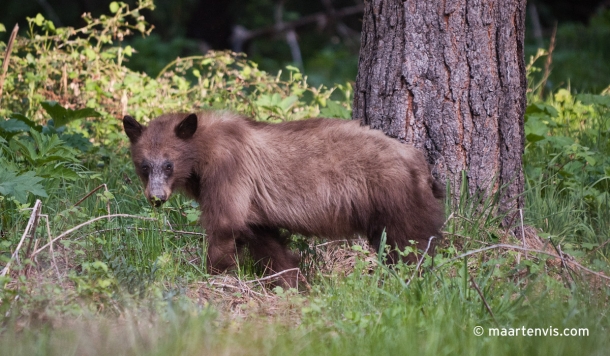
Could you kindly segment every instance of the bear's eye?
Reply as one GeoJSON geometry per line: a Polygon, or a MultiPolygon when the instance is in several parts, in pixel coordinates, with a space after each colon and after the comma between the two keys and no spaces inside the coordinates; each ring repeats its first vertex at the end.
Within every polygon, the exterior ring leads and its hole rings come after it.
{"type": "Polygon", "coordinates": [[[145,164],[141,166],[141,172],[146,175],[149,173],[150,167],[147,165],[145,164]]]}
{"type": "Polygon", "coordinates": [[[173,165],[170,163],[165,163],[163,167],[164,169],[167,173],[171,173],[173,168],[173,165]]]}

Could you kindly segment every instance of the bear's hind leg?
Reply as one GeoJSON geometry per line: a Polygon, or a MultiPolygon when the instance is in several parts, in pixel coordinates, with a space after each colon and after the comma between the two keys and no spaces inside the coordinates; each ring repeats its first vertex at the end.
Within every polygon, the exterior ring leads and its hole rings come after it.
{"type": "MultiPolygon", "coordinates": [[[[300,259],[297,255],[291,252],[288,248],[288,237],[283,235],[277,228],[259,227],[253,227],[252,231],[254,235],[247,243],[248,248],[255,262],[261,264],[265,270],[265,274],[269,275],[291,269],[298,268],[300,259]]],[[[279,275],[276,284],[285,288],[297,288],[299,270],[293,270],[279,275]]]]}

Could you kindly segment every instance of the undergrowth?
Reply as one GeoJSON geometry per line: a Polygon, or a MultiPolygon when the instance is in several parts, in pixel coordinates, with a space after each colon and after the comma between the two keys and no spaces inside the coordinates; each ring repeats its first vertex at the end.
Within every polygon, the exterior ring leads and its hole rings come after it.
{"type": "MultiPolygon", "coordinates": [[[[510,228],[502,227],[491,196],[482,203],[463,195],[458,206],[447,205],[446,231],[434,258],[427,256],[419,265],[384,266],[382,251],[373,251],[362,241],[313,242],[294,235],[293,246],[301,254],[304,279],[299,291],[275,288],[247,260],[233,273],[212,277],[205,269],[204,233],[198,226],[199,206],[176,194],[160,209],[152,209],[145,201],[142,188],[132,168],[118,118],[128,113],[144,121],[169,110],[231,109],[261,120],[296,120],[315,116],[350,117],[350,86],[312,87],[295,67],[273,77],[240,55],[221,51],[173,61],[155,79],[127,69],[124,64],[135,52],[121,40],[133,32],[148,34],[151,30],[139,12],[154,5],[146,0],[133,9],[122,3],[110,4],[111,15],[98,18],[85,17],[88,24],[82,29],[58,28],[41,16],[29,20],[30,38],[17,38],[10,56],[0,111],[0,172],[0,337],[2,354],[221,354],[340,354],[573,353],[602,354],[608,346],[608,227],[609,161],[609,99],[608,95],[574,95],[562,89],[545,99],[530,91],[525,126],[526,206],[510,228]],[[516,330],[523,327],[543,330],[586,329],[589,336],[490,336],[491,328],[516,330]],[[484,328],[484,336],[474,335],[476,325],[484,328]]],[[[0,43],[2,53],[8,43],[0,43]]]]}

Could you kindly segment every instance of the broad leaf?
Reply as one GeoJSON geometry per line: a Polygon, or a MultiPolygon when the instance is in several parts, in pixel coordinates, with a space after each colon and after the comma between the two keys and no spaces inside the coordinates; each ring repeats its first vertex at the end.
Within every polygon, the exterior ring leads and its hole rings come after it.
{"type": "Polygon", "coordinates": [[[327,107],[320,109],[320,117],[338,118],[349,119],[351,115],[350,111],[338,103],[330,99],[327,103],[327,107]]]}
{"type": "Polygon", "coordinates": [[[87,108],[76,110],[67,109],[62,106],[54,101],[47,101],[41,103],[41,105],[53,119],[55,128],[58,128],[65,125],[70,122],[76,120],[91,117],[102,117],[98,112],[91,108],[87,108]]]}
{"type": "Polygon", "coordinates": [[[43,178],[36,176],[34,172],[30,171],[19,175],[16,172],[7,170],[3,167],[0,167],[0,195],[7,196],[12,196],[20,202],[25,204],[28,192],[37,196],[44,197],[48,196],[40,182],[43,178]]]}
{"type": "Polygon", "coordinates": [[[610,96],[603,95],[585,94],[580,94],[576,96],[577,100],[580,100],[583,104],[588,105],[598,105],[610,108],[610,96]]]}
{"type": "Polygon", "coordinates": [[[24,123],[16,119],[10,119],[6,120],[0,119],[0,137],[1,137],[9,141],[11,137],[17,134],[24,132],[28,132],[30,129],[30,127],[24,123]]]}

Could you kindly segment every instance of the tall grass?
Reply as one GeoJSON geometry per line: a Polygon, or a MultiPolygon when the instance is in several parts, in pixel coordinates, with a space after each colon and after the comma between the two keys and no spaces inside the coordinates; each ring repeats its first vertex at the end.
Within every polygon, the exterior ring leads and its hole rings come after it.
{"type": "MultiPolygon", "coordinates": [[[[54,244],[54,251],[46,250],[32,258],[22,251],[8,276],[0,278],[0,354],[22,355],[211,354],[331,355],[358,354],[605,354],[609,346],[607,305],[610,290],[603,274],[583,270],[581,266],[608,273],[609,178],[608,107],[603,96],[576,97],[561,89],[546,101],[531,96],[526,119],[527,146],[524,157],[527,186],[523,228],[515,238],[513,227],[500,226],[505,217],[496,215],[496,198],[459,197],[457,206],[447,205],[446,233],[434,258],[428,256],[420,266],[399,264],[389,269],[367,246],[307,243],[295,236],[295,244],[306,262],[302,266],[307,279],[299,292],[270,287],[260,280],[260,272],[246,259],[237,271],[210,277],[205,268],[203,233],[197,223],[199,207],[177,194],[159,210],[148,206],[126,150],[127,143],[114,121],[84,120],[85,129],[73,122],[66,126],[97,144],[94,152],[82,153],[83,166],[90,170],[74,181],[59,180],[46,187],[49,197],[44,199],[42,213],[48,215],[53,237],[94,217],[114,213],[136,216],[95,221],[54,244]],[[586,328],[589,336],[489,336],[490,327],[509,332],[531,328],[548,329],[586,328]],[[78,204],[74,204],[101,184],[107,185],[78,204]],[[484,336],[474,335],[475,326],[483,327],[484,336]]],[[[349,114],[347,102],[328,106],[333,89],[311,88],[295,67],[286,82],[257,70],[255,64],[225,53],[180,61],[158,81],[125,70],[109,53],[121,53],[117,48],[100,46],[95,60],[110,72],[91,79],[80,58],[33,42],[41,61],[54,74],[56,60],[62,60],[93,84],[83,96],[109,118],[102,96],[108,78],[131,78],[137,85],[119,86],[110,102],[120,102],[123,91],[132,90],[130,104],[139,117],[186,106],[185,96],[205,107],[226,104],[264,120],[288,120],[328,113],[349,114]],[[151,99],[163,92],[172,97],[151,110],[151,99]]],[[[31,214],[30,205],[2,196],[0,255],[3,264],[9,260],[31,214]]],[[[14,98],[27,96],[16,75],[28,60],[20,58],[10,72],[15,84],[8,97],[15,111],[26,104],[14,98]]],[[[40,74],[30,79],[33,87],[62,89],[59,77],[40,74]]],[[[50,239],[42,219],[29,247],[39,247],[50,239]]],[[[23,112],[38,121],[43,114],[36,105],[40,97],[23,112]]],[[[70,42],[64,31],[53,38],[70,42]]],[[[520,214],[514,225],[521,227],[520,214]]],[[[73,54],[84,49],[76,45],[73,54]]]]}

